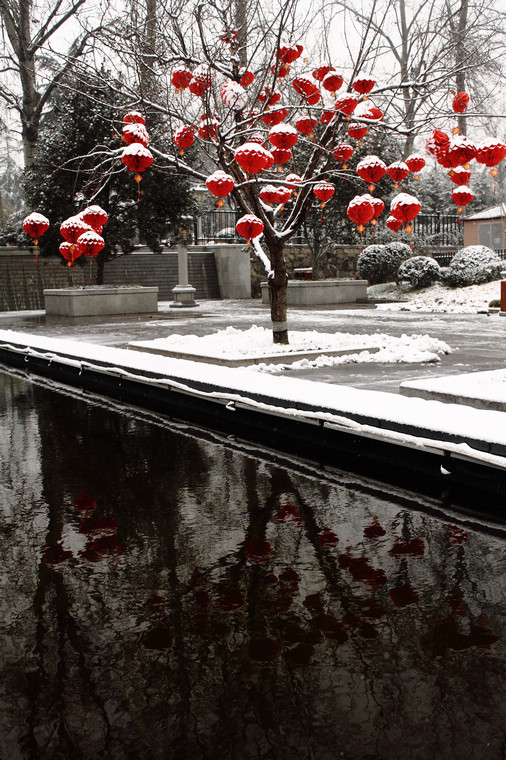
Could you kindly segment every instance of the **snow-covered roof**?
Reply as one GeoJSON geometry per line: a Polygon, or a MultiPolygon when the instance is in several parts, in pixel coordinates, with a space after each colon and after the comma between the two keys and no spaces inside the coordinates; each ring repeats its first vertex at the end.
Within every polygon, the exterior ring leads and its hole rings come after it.
{"type": "Polygon", "coordinates": [[[501,204],[471,215],[464,217],[463,221],[474,221],[481,220],[498,219],[506,217],[506,203],[501,203],[501,204]]]}

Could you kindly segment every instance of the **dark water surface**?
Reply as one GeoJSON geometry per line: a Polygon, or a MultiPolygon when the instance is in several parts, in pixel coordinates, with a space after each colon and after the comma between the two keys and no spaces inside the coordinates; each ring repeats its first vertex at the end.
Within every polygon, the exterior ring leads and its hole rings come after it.
{"type": "Polygon", "coordinates": [[[358,478],[297,464],[228,439],[69,390],[55,389],[0,371],[0,757],[4,760],[26,758],[210,760],[461,759],[504,759],[506,718],[504,620],[505,532],[501,527],[445,510],[433,501],[358,478]]]}

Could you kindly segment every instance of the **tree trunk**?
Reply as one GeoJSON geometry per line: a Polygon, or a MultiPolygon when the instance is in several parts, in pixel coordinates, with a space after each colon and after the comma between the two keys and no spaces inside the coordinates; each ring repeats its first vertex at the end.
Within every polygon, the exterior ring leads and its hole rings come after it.
{"type": "Polygon", "coordinates": [[[282,241],[276,239],[268,241],[268,245],[273,275],[269,277],[268,284],[272,326],[273,332],[273,342],[276,344],[288,344],[287,311],[287,277],[286,264],[283,253],[284,245],[282,241]]]}
{"type": "MultiPolygon", "coordinates": [[[[458,28],[457,32],[455,61],[456,67],[456,85],[457,91],[465,91],[466,83],[467,60],[466,43],[466,39],[468,32],[467,26],[468,10],[468,0],[461,0],[458,18],[458,28]]],[[[458,114],[458,124],[461,135],[466,135],[467,129],[467,122],[465,114],[458,114]]]]}

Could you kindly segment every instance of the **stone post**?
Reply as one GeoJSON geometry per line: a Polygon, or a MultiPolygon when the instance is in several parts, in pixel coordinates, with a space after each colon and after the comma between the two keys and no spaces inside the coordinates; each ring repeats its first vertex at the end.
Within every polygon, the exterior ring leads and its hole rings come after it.
{"type": "Polygon", "coordinates": [[[188,279],[188,251],[187,244],[190,234],[190,228],[183,220],[179,226],[177,233],[178,281],[178,285],[172,289],[174,296],[174,301],[169,305],[172,307],[190,307],[199,305],[195,301],[195,297],[196,289],[189,284],[188,279]]]}

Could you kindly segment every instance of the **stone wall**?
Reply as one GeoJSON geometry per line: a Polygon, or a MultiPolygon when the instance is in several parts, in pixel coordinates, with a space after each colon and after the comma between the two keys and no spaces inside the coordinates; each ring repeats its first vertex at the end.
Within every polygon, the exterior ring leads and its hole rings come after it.
{"type": "MultiPolygon", "coordinates": [[[[321,279],[352,278],[357,278],[356,263],[361,250],[361,246],[340,246],[336,245],[324,258],[321,264],[321,279]]],[[[288,244],[285,249],[285,256],[289,279],[294,278],[294,269],[305,268],[313,268],[313,258],[310,250],[306,245],[288,244]]],[[[253,248],[250,253],[252,276],[252,297],[261,297],[260,283],[265,281],[267,276],[262,263],[255,255],[253,248]]]]}

